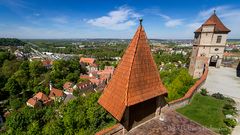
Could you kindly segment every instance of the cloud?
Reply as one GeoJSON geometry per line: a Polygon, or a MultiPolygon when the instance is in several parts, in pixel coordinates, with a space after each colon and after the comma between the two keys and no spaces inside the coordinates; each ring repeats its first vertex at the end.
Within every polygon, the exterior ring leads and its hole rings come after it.
{"type": "Polygon", "coordinates": [[[2,5],[6,7],[13,12],[18,15],[23,15],[24,13],[24,11],[32,12],[34,9],[32,9],[31,4],[23,0],[0,0],[0,5],[2,5]]]}
{"type": "Polygon", "coordinates": [[[35,13],[32,15],[38,17],[42,14],[39,13],[35,13]]]}
{"type": "Polygon", "coordinates": [[[159,16],[164,19],[165,23],[164,23],[166,27],[174,28],[175,27],[179,26],[183,24],[184,19],[174,19],[171,17],[165,14],[161,13],[159,9],[157,8],[152,8],[148,9],[145,9],[144,12],[148,14],[152,14],[158,16],[159,16]]]}
{"type": "Polygon", "coordinates": [[[61,24],[67,24],[68,22],[68,21],[67,17],[63,16],[59,16],[61,17],[55,17],[51,19],[53,22],[61,24]]]}
{"type": "Polygon", "coordinates": [[[142,16],[141,15],[137,13],[132,9],[124,6],[125,7],[121,7],[116,10],[109,12],[107,16],[103,16],[98,18],[87,20],[87,23],[93,25],[93,26],[102,27],[107,29],[116,30],[122,30],[127,29],[132,26],[136,25],[136,19],[137,19],[142,16]]]}
{"type": "Polygon", "coordinates": [[[223,6],[219,6],[210,8],[206,10],[203,10],[199,12],[198,17],[202,19],[207,19],[214,11],[215,9],[217,12],[221,12],[229,9],[230,8],[232,7],[225,5],[223,6]]]}
{"type": "Polygon", "coordinates": [[[183,24],[183,19],[170,19],[164,24],[168,27],[175,27],[183,24]]]}

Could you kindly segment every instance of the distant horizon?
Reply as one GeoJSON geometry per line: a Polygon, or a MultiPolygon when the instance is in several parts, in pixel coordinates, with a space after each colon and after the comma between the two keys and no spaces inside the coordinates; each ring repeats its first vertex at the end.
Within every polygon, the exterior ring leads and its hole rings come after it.
{"type": "Polygon", "coordinates": [[[114,1],[116,0],[102,1],[95,0],[87,1],[71,0],[67,1],[61,0],[53,0],[49,1],[41,0],[0,0],[0,37],[12,37],[22,39],[71,39],[79,38],[83,39],[106,38],[111,38],[130,39],[134,34],[139,24],[139,18],[143,18],[143,25],[149,39],[192,39],[194,36],[194,31],[198,28],[212,15],[215,9],[217,16],[221,19],[225,26],[231,30],[228,37],[232,39],[236,39],[240,38],[240,26],[240,1],[233,0],[223,1],[213,0],[209,2],[209,0],[204,0],[196,2],[195,0],[183,1],[172,0],[168,1],[159,1],[151,0],[149,1],[139,0],[136,5],[136,1],[114,1]]]}
{"type": "MultiPolygon", "coordinates": [[[[133,38],[54,38],[56,39],[52,38],[47,38],[31,39],[18,38],[16,39],[25,40],[92,40],[96,39],[105,40],[130,40],[133,38]]],[[[158,38],[160,39],[154,38],[148,38],[148,40],[193,40],[193,38],[191,39],[186,39],[188,38],[184,39],[185,38],[179,39],[181,38],[177,39],[170,39],[158,38]]],[[[229,38],[226,40],[240,40],[240,38],[229,38]]],[[[0,38],[4,38],[5,37],[0,37],[0,38]]]]}

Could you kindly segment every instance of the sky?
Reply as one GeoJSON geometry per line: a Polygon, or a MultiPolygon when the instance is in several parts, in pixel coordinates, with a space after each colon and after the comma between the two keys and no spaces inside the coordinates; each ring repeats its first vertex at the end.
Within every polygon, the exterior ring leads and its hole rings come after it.
{"type": "Polygon", "coordinates": [[[139,24],[139,18],[143,18],[143,25],[147,34],[148,38],[161,39],[192,39],[194,35],[194,31],[209,17],[213,14],[213,10],[216,10],[216,13],[222,21],[231,31],[229,34],[229,38],[240,38],[240,0],[0,0],[0,37],[7,37],[25,39],[51,39],[100,38],[125,38],[130,39],[134,34],[139,24]]]}

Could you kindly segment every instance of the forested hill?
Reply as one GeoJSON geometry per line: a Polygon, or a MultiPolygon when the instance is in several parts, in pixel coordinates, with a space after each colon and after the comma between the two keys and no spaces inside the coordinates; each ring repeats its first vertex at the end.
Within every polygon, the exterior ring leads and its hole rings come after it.
{"type": "Polygon", "coordinates": [[[22,41],[18,39],[14,38],[0,38],[0,46],[21,46],[25,45],[25,42],[22,41]]]}

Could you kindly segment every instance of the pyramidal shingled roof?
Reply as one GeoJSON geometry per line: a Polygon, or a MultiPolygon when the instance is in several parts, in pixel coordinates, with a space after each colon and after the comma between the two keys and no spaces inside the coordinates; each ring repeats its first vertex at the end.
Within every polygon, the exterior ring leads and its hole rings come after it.
{"type": "Polygon", "coordinates": [[[167,93],[166,89],[162,83],[159,74],[157,67],[151,54],[150,46],[149,45],[146,34],[142,25],[140,25],[137,30],[134,36],[114,73],[110,81],[104,90],[98,102],[110,113],[117,119],[120,121],[121,120],[126,108],[127,107],[147,100],[167,93]]]}
{"type": "Polygon", "coordinates": [[[214,12],[213,15],[199,28],[194,32],[201,32],[202,31],[202,27],[208,25],[215,25],[214,32],[227,32],[227,33],[231,31],[221,22],[221,21],[216,14],[214,10],[214,12]]]}

